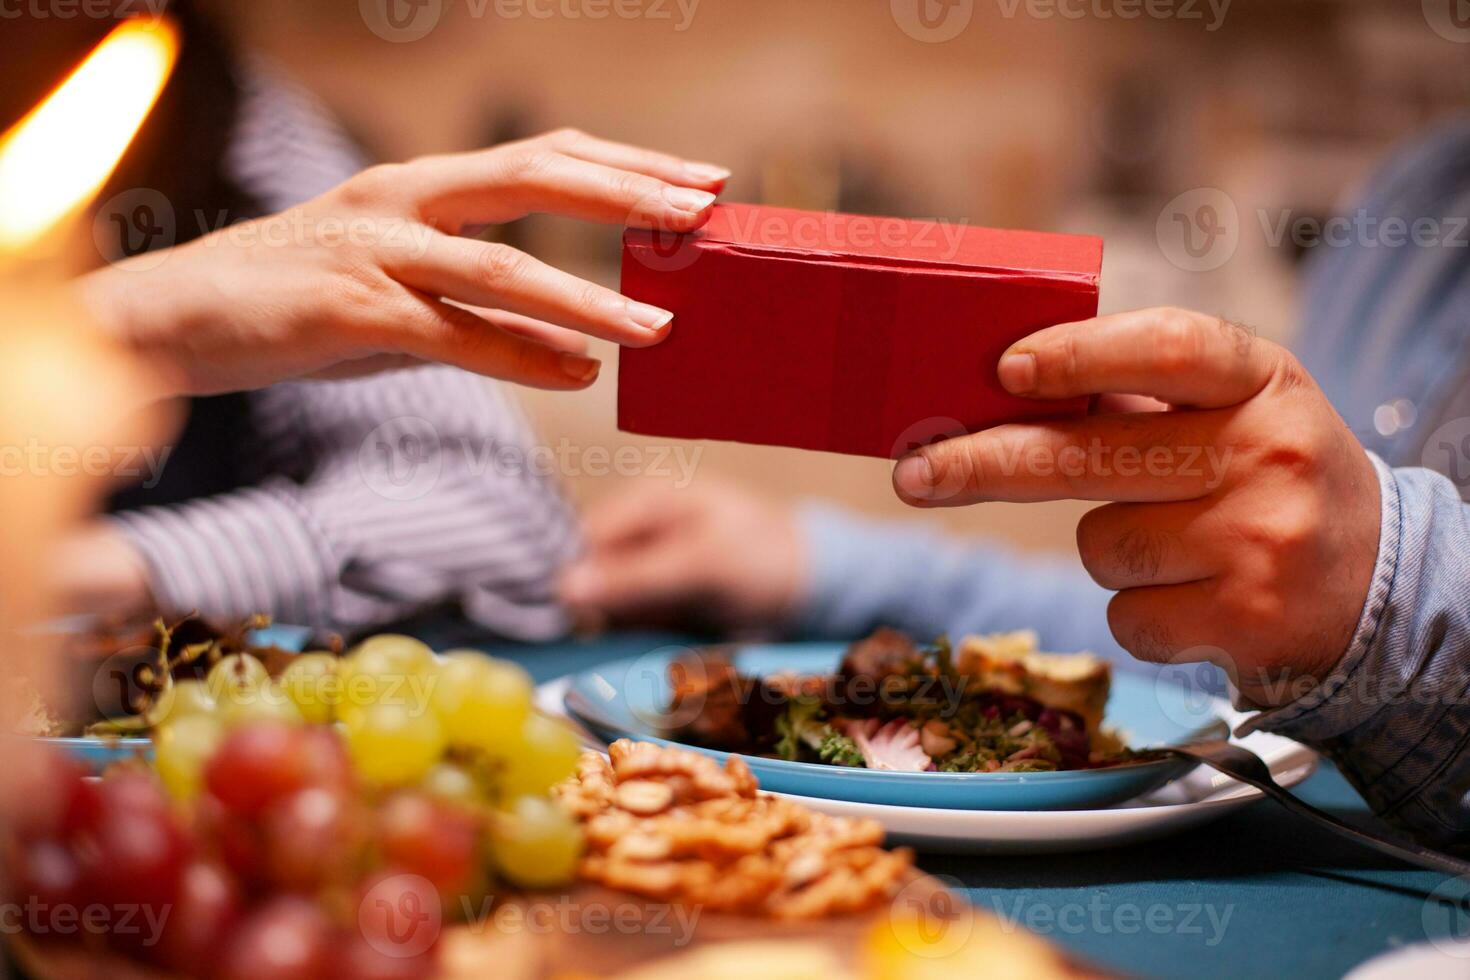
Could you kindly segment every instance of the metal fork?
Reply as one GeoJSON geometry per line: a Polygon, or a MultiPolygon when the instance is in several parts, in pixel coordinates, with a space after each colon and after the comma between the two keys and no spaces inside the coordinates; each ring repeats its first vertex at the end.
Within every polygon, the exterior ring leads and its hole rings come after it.
{"type": "Polygon", "coordinates": [[[1357,828],[1303,801],[1276,783],[1266,762],[1248,750],[1224,740],[1193,743],[1183,746],[1170,746],[1162,751],[1200,762],[1224,774],[1260,790],[1292,812],[1353,841],[1416,866],[1455,876],[1470,875],[1470,863],[1416,844],[1411,841],[1370,832],[1357,828]]]}

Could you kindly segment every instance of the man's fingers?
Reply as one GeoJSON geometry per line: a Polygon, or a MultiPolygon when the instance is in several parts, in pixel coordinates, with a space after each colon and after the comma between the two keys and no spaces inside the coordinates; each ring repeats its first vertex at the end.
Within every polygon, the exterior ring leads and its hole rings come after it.
{"type": "Polygon", "coordinates": [[[679,185],[640,173],[586,161],[532,143],[511,145],[481,152],[420,159],[405,166],[415,169],[413,182],[420,220],[451,233],[471,225],[508,222],[532,213],[547,213],[599,222],[681,232],[696,230],[708,221],[717,196],[710,191],[679,185]]]}
{"type": "Polygon", "coordinates": [[[1213,578],[1180,584],[1128,589],[1117,593],[1108,605],[1108,624],[1119,644],[1140,660],[1157,663],[1213,662],[1233,672],[1236,665],[1230,662],[1225,650],[1212,644],[1216,582],[1213,578]]]}
{"type": "Polygon", "coordinates": [[[573,606],[594,608],[609,613],[656,607],[665,602],[683,597],[693,589],[699,569],[694,564],[691,551],[676,541],[658,541],[649,547],[620,552],[615,559],[601,560],[594,557],[578,563],[563,578],[560,591],[564,601],[573,606]]]}
{"type": "Polygon", "coordinates": [[[587,508],[582,520],[583,535],[590,553],[595,554],[627,545],[647,538],[668,526],[677,514],[678,491],[655,481],[639,480],[620,491],[598,501],[587,508]]]}
{"type": "Polygon", "coordinates": [[[662,340],[672,321],[673,313],[631,300],[612,290],[563,272],[507,245],[437,234],[430,237],[423,249],[412,254],[397,250],[383,252],[384,269],[402,284],[467,305],[494,308],[567,327],[627,346],[648,346],[662,340]]]}
{"type": "Polygon", "coordinates": [[[1016,343],[1004,353],[996,371],[1003,386],[1015,394],[1039,398],[1060,398],[1103,393],[1119,393],[1151,396],[1177,406],[1224,407],[1243,402],[1263,389],[1282,362],[1283,352],[1273,344],[1257,340],[1246,328],[1225,319],[1182,310],[1162,308],[1129,312],[1046,328],[1016,343]]]}
{"type": "Polygon", "coordinates": [[[1205,579],[1219,570],[1206,543],[1210,540],[1211,502],[1190,501],[1176,503],[1111,503],[1084,514],[1077,527],[1078,550],[1084,566],[1101,587],[1115,590],[1178,584],[1205,579]]]}
{"type": "Polygon", "coordinates": [[[385,327],[381,346],[394,348],[411,357],[426,361],[447,363],[475,373],[522,385],[552,390],[579,390],[595,382],[601,365],[597,360],[555,349],[505,331],[469,311],[427,296],[407,293],[409,307],[406,317],[391,313],[392,319],[385,327]]]}
{"type": "Polygon", "coordinates": [[[615,168],[644,174],[674,184],[718,192],[732,174],[728,169],[714,164],[689,160],[656,151],[602,139],[571,129],[553,131],[538,139],[556,150],[569,156],[615,168]]]}
{"type": "Polygon", "coordinates": [[[1220,433],[1229,420],[1227,411],[1173,412],[1090,417],[1073,422],[1005,425],[926,446],[899,461],[892,476],[897,495],[915,507],[958,506],[988,501],[1030,502],[1063,499],[1142,502],[1188,500],[1204,496],[1223,484],[1232,458],[1220,433]]]}

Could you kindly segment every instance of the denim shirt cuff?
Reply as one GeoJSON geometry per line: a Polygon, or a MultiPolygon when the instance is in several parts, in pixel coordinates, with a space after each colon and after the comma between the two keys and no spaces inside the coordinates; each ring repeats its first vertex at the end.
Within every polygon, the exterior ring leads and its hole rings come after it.
{"type": "Polygon", "coordinates": [[[1380,483],[1381,519],[1377,557],[1371,583],[1353,636],[1342,658],[1332,672],[1306,693],[1291,702],[1250,716],[1236,730],[1237,736],[1261,729],[1308,742],[1321,742],[1341,735],[1365,724],[1379,709],[1381,702],[1372,688],[1385,667],[1380,631],[1391,596],[1400,555],[1402,535],[1402,506],[1398,481],[1392,469],[1374,454],[1369,453],[1380,483]]]}

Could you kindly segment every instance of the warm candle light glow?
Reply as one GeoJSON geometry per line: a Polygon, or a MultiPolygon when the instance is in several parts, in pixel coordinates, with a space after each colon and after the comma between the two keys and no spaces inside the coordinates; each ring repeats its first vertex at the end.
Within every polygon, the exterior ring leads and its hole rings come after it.
{"type": "Polygon", "coordinates": [[[18,252],[39,242],[47,232],[100,191],[161,93],[177,55],[179,41],[175,28],[168,21],[135,19],[120,24],[48,98],[0,138],[0,254],[18,252]]]}

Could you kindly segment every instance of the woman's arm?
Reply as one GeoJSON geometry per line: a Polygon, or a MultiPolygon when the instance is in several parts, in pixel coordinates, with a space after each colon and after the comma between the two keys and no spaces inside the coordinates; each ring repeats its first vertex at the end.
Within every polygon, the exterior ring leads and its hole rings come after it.
{"type": "Polygon", "coordinates": [[[387,367],[434,361],[522,384],[553,389],[583,389],[595,379],[600,363],[568,344],[570,330],[632,346],[650,346],[667,335],[673,315],[562,272],[508,246],[460,236],[463,230],[542,212],[620,225],[687,233],[705,224],[728,171],[566,130],[490,149],[370,168],[315,199],[269,217],[228,226],[185,245],[116,263],[77,281],[79,293],[102,326],[161,370],[175,394],[202,394],[257,388],[286,379],[354,377],[387,367]]]}
{"type": "Polygon", "coordinates": [[[162,610],[175,615],[195,611],[228,620],[265,612],[280,620],[352,634],[446,601],[460,604],[471,618],[502,634],[526,639],[551,637],[565,630],[565,618],[551,596],[554,576],[576,547],[575,523],[558,487],[509,393],[496,383],[445,367],[423,367],[347,382],[282,384],[252,397],[252,409],[266,451],[261,468],[280,474],[238,491],[170,507],[145,508],[110,518],[108,524],[140,556],[150,594],[162,610]]]}

